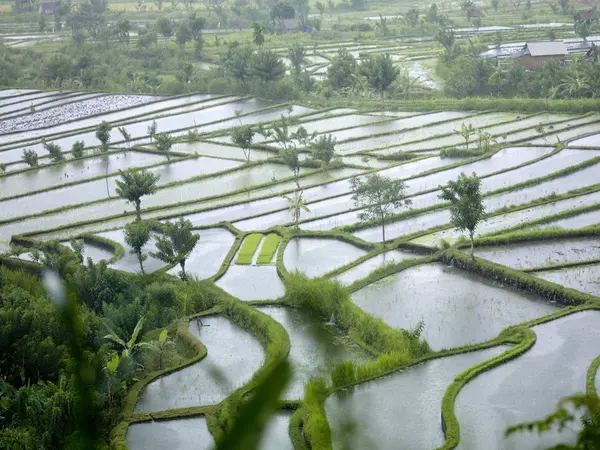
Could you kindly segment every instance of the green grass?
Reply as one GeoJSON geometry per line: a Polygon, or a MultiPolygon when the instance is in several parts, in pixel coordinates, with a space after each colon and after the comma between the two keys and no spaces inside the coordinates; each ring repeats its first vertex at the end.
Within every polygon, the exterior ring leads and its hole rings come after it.
{"type": "Polygon", "coordinates": [[[280,236],[274,233],[270,233],[266,238],[261,248],[257,261],[259,265],[265,264],[269,264],[272,260],[281,240],[280,236]]]}
{"type": "Polygon", "coordinates": [[[243,265],[247,265],[251,264],[253,255],[254,255],[261,240],[263,235],[260,233],[254,233],[247,236],[244,241],[237,258],[235,262],[237,264],[243,265]]]}

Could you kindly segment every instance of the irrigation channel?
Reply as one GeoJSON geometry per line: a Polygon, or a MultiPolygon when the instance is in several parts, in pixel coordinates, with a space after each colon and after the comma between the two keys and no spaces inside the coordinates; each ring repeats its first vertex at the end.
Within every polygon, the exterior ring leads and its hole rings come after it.
{"type": "MultiPolygon", "coordinates": [[[[561,397],[585,391],[588,366],[600,353],[600,189],[597,176],[600,161],[599,114],[501,112],[321,109],[238,96],[195,95],[164,97],[14,90],[0,91],[0,98],[8,99],[0,109],[0,162],[7,168],[0,180],[0,263],[32,270],[40,265],[36,252],[51,240],[73,249],[74,239],[83,239],[83,260],[105,261],[111,269],[139,273],[141,263],[125,237],[125,227],[136,218],[135,206],[119,196],[116,183],[122,170],[139,168],[159,176],[156,193],[142,197],[140,216],[155,221],[143,263],[146,273],[162,271],[176,277],[181,269],[153,257],[161,228],[155,224],[184,217],[201,237],[186,262],[187,275],[202,280],[231,302],[197,316],[181,318],[177,328],[207,352],[199,358],[144,382],[123,425],[129,449],[206,449],[214,447],[218,411],[240,392],[251,392],[255,376],[274,358],[288,358],[294,371],[279,408],[268,423],[259,448],[269,450],[298,448],[298,428],[320,413],[332,432],[325,448],[484,448],[488,449],[539,448],[574,439],[574,431],[552,431],[542,437],[524,433],[504,439],[507,426],[539,419],[552,412],[561,397]],[[284,114],[294,121],[289,131],[304,129],[337,138],[335,163],[325,169],[314,164],[311,146],[299,146],[301,166],[297,176],[278,158],[280,146],[270,137],[257,138],[249,153],[233,144],[231,130],[241,125],[276,127],[284,114]],[[454,229],[448,204],[439,200],[440,187],[464,173],[480,176],[486,217],[476,230],[475,259],[471,259],[465,233],[454,229]],[[361,221],[366,209],[353,201],[352,178],[363,180],[372,173],[404,181],[411,205],[396,208],[386,224],[384,244],[380,223],[361,221]],[[339,282],[349,294],[326,316],[289,301],[286,288],[296,272],[339,282]],[[443,157],[442,148],[466,149],[467,143],[455,130],[468,123],[498,140],[491,147],[469,156],[443,157]],[[237,307],[289,338],[289,352],[275,356],[267,338],[241,321],[237,307]],[[415,333],[429,345],[417,358],[398,357],[391,348],[415,333]],[[104,120],[114,125],[108,151],[99,153],[95,126],[104,120]],[[152,124],[175,139],[169,155],[160,151],[147,128],[152,124]],[[321,376],[327,387],[320,404],[307,401],[305,386],[321,376]],[[305,205],[296,221],[289,204],[299,185],[305,205]],[[24,148],[39,152],[39,165],[29,167],[22,158],[24,148]],[[52,160],[42,141],[62,147],[64,160],[52,160]],[[354,372],[354,379],[338,380],[340,364],[354,372]],[[70,152],[75,141],[84,141],[83,157],[70,152]],[[124,126],[132,137],[126,140],[115,130],[124,126]]],[[[328,63],[324,56],[310,55],[316,65],[328,63]]],[[[348,45],[350,51],[369,51],[373,48],[348,45]]]]}

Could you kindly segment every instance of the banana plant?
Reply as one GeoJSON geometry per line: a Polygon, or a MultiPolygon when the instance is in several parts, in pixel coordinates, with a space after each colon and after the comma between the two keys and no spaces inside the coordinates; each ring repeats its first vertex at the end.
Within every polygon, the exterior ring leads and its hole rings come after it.
{"type": "Polygon", "coordinates": [[[281,196],[288,201],[289,206],[289,210],[292,215],[293,216],[296,230],[300,229],[299,228],[299,222],[300,218],[301,210],[308,212],[311,210],[307,207],[305,202],[302,198],[302,191],[296,191],[293,199],[285,194],[281,196]]]}
{"type": "Polygon", "coordinates": [[[105,326],[109,333],[104,338],[111,341],[115,344],[120,347],[121,354],[120,355],[121,359],[132,357],[136,351],[148,345],[147,343],[137,342],[145,321],[145,316],[142,316],[138,321],[130,338],[127,342],[119,337],[115,331],[105,322],[105,326]]]}

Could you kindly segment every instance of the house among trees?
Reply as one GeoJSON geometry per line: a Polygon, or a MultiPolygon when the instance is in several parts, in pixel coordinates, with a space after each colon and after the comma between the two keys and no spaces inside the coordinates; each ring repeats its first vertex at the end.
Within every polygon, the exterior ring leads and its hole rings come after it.
{"type": "Polygon", "coordinates": [[[547,41],[543,42],[527,42],[521,51],[513,56],[517,58],[526,70],[541,70],[547,61],[563,61],[567,58],[568,51],[564,42],[560,41],[547,41]]]}

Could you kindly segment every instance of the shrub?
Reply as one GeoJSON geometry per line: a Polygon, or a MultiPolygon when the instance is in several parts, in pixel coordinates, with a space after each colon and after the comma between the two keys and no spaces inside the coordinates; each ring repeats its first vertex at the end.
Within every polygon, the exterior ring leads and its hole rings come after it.
{"type": "Polygon", "coordinates": [[[401,151],[399,151],[388,155],[379,155],[378,154],[377,159],[382,160],[388,160],[401,161],[410,160],[416,158],[418,155],[414,153],[401,151]]]}
{"type": "Polygon", "coordinates": [[[85,145],[83,141],[77,141],[73,143],[71,151],[72,153],[73,158],[78,159],[82,157],[83,158],[85,145]]]}
{"type": "Polygon", "coordinates": [[[482,155],[484,153],[478,149],[464,149],[458,148],[452,147],[454,148],[448,148],[440,150],[440,156],[443,158],[450,158],[469,157],[473,157],[482,155]]]}
{"type": "Polygon", "coordinates": [[[22,157],[23,161],[31,167],[37,167],[38,165],[38,153],[31,149],[24,149],[23,151],[23,155],[22,157]]]}

